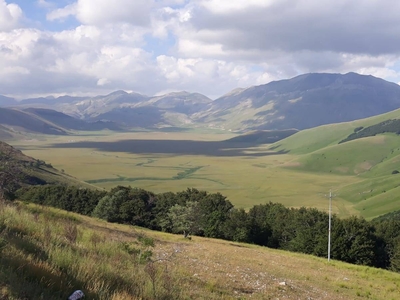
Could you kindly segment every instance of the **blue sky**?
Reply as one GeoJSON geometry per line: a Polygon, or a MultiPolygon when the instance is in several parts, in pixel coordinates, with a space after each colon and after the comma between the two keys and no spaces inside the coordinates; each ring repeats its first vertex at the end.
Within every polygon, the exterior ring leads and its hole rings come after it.
{"type": "Polygon", "coordinates": [[[40,95],[94,95],[121,89],[150,95],[183,90],[202,93],[213,98],[226,93],[235,88],[264,84],[274,80],[290,78],[300,74],[312,72],[359,73],[383,78],[396,83],[400,82],[400,3],[389,0],[336,0],[308,1],[304,0],[107,0],[0,0],[0,94],[19,98],[40,95]]]}

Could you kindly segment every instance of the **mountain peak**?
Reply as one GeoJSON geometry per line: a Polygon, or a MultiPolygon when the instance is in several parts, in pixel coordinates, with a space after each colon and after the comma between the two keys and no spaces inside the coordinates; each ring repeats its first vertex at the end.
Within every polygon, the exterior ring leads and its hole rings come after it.
{"type": "Polygon", "coordinates": [[[107,96],[116,96],[127,95],[128,93],[126,91],[122,90],[119,90],[115,91],[111,93],[106,95],[107,96]]]}

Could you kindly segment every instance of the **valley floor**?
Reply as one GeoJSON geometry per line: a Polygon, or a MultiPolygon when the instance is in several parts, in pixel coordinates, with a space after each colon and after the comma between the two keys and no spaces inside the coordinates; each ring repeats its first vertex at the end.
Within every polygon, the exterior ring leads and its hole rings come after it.
{"type": "MultiPolygon", "coordinates": [[[[158,133],[124,133],[109,135],[82,135],[50,138],[43,136],[37,139],[17,141],[11,143],[28,155],[44,160],[60,170],[90,184],[109,189],[117,185],[133,186],[143,188],[153,192],[180,191],[190,187],[211,192],[219,192],[226,196],[235,206],[247,209],[255,205],[270,202],[278,202],[290,207],[315,207],[322,211],[327,211],[328,203],[326,196],[330,188],[337,189],[360,181],[359,177],[334,174],[324,174],[298,171],[295,167],[298,156],[290,154],[280,154],[268,149],[270,145],[232,149],[229,155],[225,155],[225,144],[219,144],[221,140],[231,137],[231,134],[158,133]]],[[[333,211],[343,217],[361,213],[353,204],[337,195],[333,204],[333,211]]]]}

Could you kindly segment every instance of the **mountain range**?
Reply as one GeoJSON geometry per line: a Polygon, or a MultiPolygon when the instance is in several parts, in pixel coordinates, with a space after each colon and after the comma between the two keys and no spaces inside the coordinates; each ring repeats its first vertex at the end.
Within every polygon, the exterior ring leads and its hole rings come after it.
{"type": "Polygon", "coordinates": [[[19,101],[0,95],[0,124],[4,126],[19,126],[23,128],[28,121],[21,121],[26,118],[34,118],[44,123],[40,131],[44,133],[66,134],[68,130],[99,130],[103,129],[118,130],[137,128],[158,129],[168,127],[193,128],[208,128],[244,132],[252,130],[271,130],[294,129],[301,130],[327,124],[356,120],[388,112],[400,107],[400,86],[376,77],[351,73],[343,74],[311,73],[284,80],[274,81],[267,84],[234,90],[214,100],[198,93],[176,92],[158,96],[147,96],[136,93],[128,93],[124,91],[116,91],[110,94],[91,97],[74,97],[70,96],[23,99],[19,101]],[[14,124],[18,120],[18,125],[14,124]]]}

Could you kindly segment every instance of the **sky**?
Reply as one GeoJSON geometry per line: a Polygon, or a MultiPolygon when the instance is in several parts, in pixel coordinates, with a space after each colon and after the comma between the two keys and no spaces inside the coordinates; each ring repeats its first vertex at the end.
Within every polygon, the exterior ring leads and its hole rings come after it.
{"type": "Polygon", "coordinates": [[[400,1],[390,0],[160,0],[0,0],[0,94],[20,98],[53,95],[97,95],[118,90],[133,91],[150,96],[175,91],[199,92],[212,98],[220,96],[236,88],[264,84],[274,80],[287,79],[304,73],[317,72],[341,73],[354,72],[376,76],[396,83],[400,83],[400,1]]]}

